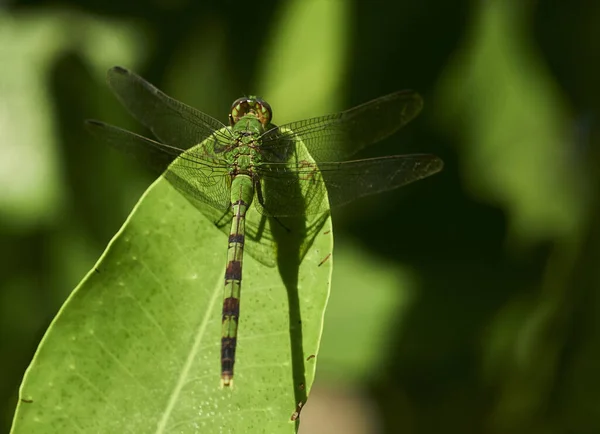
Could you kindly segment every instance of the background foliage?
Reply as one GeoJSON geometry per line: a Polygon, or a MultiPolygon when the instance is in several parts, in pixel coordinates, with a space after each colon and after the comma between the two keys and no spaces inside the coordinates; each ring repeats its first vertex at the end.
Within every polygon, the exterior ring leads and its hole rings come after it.
{"type": "Polygon", "coordinates": [[[44,331],[66,297],[94,263],[154,176],[108,148],[95,147],[82,128],[82,119],[92,117],[136,129],[104,84],[105,69],[116,64],[129,67],[177,98],[224,120],[232,100],[244,93],[260,93],[271,103],[278,123],[342,109],[398,89],[413,88],[424,94],[425,112],[400,134],[363,153],[367,156],[414,152],[435,152],[447,162],[443,173],[408,188],[357,202],[333,214],[336,245],[334,277],[317,374],[317,384],[302,415],[302,432],[600,433],[599,277],[596,266],[600,258],[598,152],[600,4],[578,0],[399,1],[319,0],[260,1],[50,2],[31,0],[0,5],[0,301],[0,430],[8,431],[21,378],[44,331]]]}

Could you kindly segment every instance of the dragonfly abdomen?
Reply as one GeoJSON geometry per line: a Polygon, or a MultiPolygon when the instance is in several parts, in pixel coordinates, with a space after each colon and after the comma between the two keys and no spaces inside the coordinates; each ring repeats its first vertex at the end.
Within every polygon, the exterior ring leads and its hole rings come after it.
{"type": "Polygon", "coordinates": [[[240,310],[240,303],[243,257],[245,237],[245,219],[246,213],[252,201],[254,190],[252,179],[249,175],[238,175],[233,178],[231,189],[231,202],[233,217],[228,244],[227,263],[225,273],[224,292],[222,316],[221,365],[221,382],[223,386],[230,386],[233,380],[236,346],[237,348],[237,333],[240,310]]]}

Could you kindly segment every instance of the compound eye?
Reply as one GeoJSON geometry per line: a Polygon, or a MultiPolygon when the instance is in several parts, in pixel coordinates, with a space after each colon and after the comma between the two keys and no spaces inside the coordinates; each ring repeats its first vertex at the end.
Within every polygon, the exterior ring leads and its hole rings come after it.
{"type": "Polygon", "coordinates": [[[272,117],[272,110],[269,104],[260,98],[253,96],[242,97],[235,100],[232,105],[229,117],[230,119],[230,124],[233,125],[239,121],[244,116],[251,113],[258,118],[265,128],[270,124],[272,117]]]}
{"type": "Polygon", "coordinates": [[[237,99],[232,103],[231,109],[230,111],[232,112],[239,106],[245,102],[247,103],[249,100],[250,99],[246,97],[242,97],[237,99]]]}
{"type": "Polygon", "coordinates": [[[250,99],[247,97],[243,97],[236,99],[233,103],[231,107],[230,114],[229,116],[231,125],[232,125],[238,122],[240,118],[244,116],[248,112],[250,105],[250,99]]]}
{"type": "Polygon", "coordinates": [[[267,123],[269,123],[272,119],[273,115],[272,113],[272,109],[269,103],[268,103],[264,100],[260,98],[257,98],[257,103],[261,105],[266,112],[267,123]]]}

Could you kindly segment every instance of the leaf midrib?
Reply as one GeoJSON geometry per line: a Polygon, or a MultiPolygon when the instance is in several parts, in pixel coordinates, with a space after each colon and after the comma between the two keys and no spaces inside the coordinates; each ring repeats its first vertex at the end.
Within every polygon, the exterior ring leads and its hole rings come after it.
{"type": "Polygon", "coordinates": [[[157,426],[155,433],[160,434],[165,433],[169,419],[188,377],[193,364],[197,357],[203,337],[206,335],[206,331],[214,308],[222,293],[222,282],[219,278],[217,285],[216,283],[213,289],[213,293],[209,303],[205,309],[204,316],[195,334],[195,338],[181,371],[178,379],[169,395],[167,405],[157,426]]]}

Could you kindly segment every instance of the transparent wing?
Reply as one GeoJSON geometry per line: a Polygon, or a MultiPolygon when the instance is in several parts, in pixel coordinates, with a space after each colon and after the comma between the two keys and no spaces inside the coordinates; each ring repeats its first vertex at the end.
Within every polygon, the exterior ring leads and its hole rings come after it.
{"type": "MultiPolygon", "coordinates": [[[[121,151],[132,156],[164,176],[173,186],[197,206],[201,204],[207,204],[224,213],[230,209],[229,180],[227,165],[222,159],[211,157],[201,150],[202,145],[199,146],[200,150],[192,149],[188,151],[172,146],[163,144],[114,126],[93,120],[87,120],[86,126],[93,136],[121,151]]],[[[212,214],[211,219],[215,221],[212,214]]]]}
{"type": "Polygon", "coordinates": [[[414,154],[332,163],[314,163],[306,162],[293,165],[282,163],[268,163],[257,168],[261,181],[261,188],[263,196],[262,204],[256,199],[255,204],[263,214],[274,216],[287,216],[316,214],[327,211],[328,205],[325,199],[323,187],[325,187],[329,198],[329,207],[334,208],[361,197],[397,188],[439,172],[443,166],[443,161],[436,156],[427,154],[414,154]]]}
{"type": "Polygon", "coordinates": [[[337,161],[346,159],[365,147],[389,136],[401,128],[420,113],[423,103],[421,96],[414,91],[406,90],[387,95],[345,111],[335,114],[302,120],[277,127],[266,132],[261,139],[262,143],[261,147],[269,154],[286,156],[300,141],[304,144],[315,161],[337,161]]]}
{"type": "Polygon", "coordinates": [[[191,107],[168,96],[154,86],[137,75],[121,67],[112,67],[107,74],[107,81],[109,86],[118,99],[135,118],[150,130],[160,141],[177,147],[184,150],[200,143],[213,134],[219,142],[228,143],[231,139],[231,135],[221,122],[191,107]]]}

